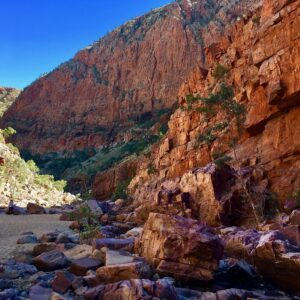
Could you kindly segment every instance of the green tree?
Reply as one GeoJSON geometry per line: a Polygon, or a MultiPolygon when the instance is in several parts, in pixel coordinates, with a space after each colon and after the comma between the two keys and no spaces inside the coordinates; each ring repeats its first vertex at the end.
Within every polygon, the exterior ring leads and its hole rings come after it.
{"type": "Polygon", "coordinates": [[[5,140],[6,140],[11,136],[15,134],[16,134],[16,130],[11,127],[7,127],[7,128],[1,130],[1,132],[5,140]]]}

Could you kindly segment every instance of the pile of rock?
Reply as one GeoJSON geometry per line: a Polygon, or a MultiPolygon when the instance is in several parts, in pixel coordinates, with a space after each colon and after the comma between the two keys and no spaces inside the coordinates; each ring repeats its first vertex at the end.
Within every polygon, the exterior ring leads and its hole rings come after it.
{"type": "MultiPolygon", "coordinates": [[[[32,245],[25,258],[20,255],[0,266],[0,299],[23,297],[33,299],[129,299],[225,299],[254,297],[258,299],[268,297],[269,290],[250,263],[254,265],[266,277],[296,293],[300,267],[299,262],[300,252],[298,247],[289,244],[277,230],[266,233],[253,230],[243,230],[235,227],[229,228],[214,229],[196,220],[182,217],[155,213],[151,213],[144,227],[133,227],[131,223],[121,223],[115,220],[130,210],[124,203],[117,208],[116,204],[93,201],[88,202],[89,207],[97,213],[100,220],[106,215],[99,231],[101,238],[94,238],[91,246],[79,239],[79,233],[53,231],[38,237],[31,232],[24,233],[19,239],[18,243],[32,245]],[[295,280],[288,284],[288,277],[292,275],[295,280]],[[247,262],[240,259],[245,258],[247,262]]],[[[288,297],[285,293],[272,289],[272,297],[282,299],[288,297]]]]}

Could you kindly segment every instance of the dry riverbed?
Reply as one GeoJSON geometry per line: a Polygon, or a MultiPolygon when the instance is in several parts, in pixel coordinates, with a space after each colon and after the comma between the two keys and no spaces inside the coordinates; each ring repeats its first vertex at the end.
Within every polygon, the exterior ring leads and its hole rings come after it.
{"type": "Polygon", "coordinates": [[[59,215],[22,215],[18,216],[4,215],[0,215],[0,262],[12,257],[13,252],[19,247],[23,247],[23,245],[17,245],[16,242],[22,233],[26,232],[31,231],[39,237],[41,235],[55,230],[68,231],[70,222],[64,222],[59,220],[59,215]]]}

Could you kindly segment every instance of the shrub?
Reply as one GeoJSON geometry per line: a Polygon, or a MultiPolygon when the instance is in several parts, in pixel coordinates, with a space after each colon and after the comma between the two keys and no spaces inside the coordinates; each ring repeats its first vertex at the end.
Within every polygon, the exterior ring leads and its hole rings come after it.
{"type": "MultiPolygon", "coordinates": [[[[278,214],[279,210],[279,201],[276,195],[273,193],[267,192],[269,193],[264,193],[264,201],[262,201],[264,205],[262,211],[263,217],[268,220],[271,219],[272,219],[278,214]]],[[[255,194],[254,196],[256,196],[255,194]]]]}
{"type": "Polygon", "coordinates": [[[14,154],[19,155],[20,153],[19,154],[19,149],[12,144],[10,143],[6,144],[6,145],[14,154]]]}
{"type": "Polygon", "coordinates": [[[91,211],[87,205],[83,205],[78,209],[70,213],[69,214],[68,216],[70,221],[77,221],[81,230],[80,233],[80,238],[81,240],[85,240],[97,237],[99,234],[100,229],[101,225],[99,221],[99,217],[91,211]]]}
{"type": "Polygon", "coordinates": [[[224,66],[220,64],[217,64],[217,65],[214,70],[212,74],[212,75],[216,80],[220,80],[224,78],[229,72],[228,68],[227,68],[224,66]]]}
{"type": "Polygon", "coordinates": [[[252,19],[253,23],[256,23],[254,24],[259,25],[260,24],[261,16],[256,16],[252,19]]]}
{"type": "Polygon", "coordinates": [[[11,127],[6,127],[8,128],[3,129],[1,132],[5,140],[9,138],[11,136],[15,134],[16,134],[16,130],[11,127]]]}
{"type": "Polygon", "coordinates": [[[231,161],[232,159],[233,158],[225,154],[218,152],[214,152],[212,155],[213,160],[217,167],[219,168],[223,168],[225,164],[231,161]]]}
{"type": "Polygon", "coordinates": [[[212,135],[212,131],[213,130],[209,129],[207,130],[203,133],[198,135],[197,140],[197,142],[203,144],[207,144],[209,145],[213,143],[217,138],[217,136],[213,134],[212,135]]]}
{"type": "Polygon", "coordinates": [[[26,162],[27,165],[30,170],[35,173],[39,172],[39,169],[35,162],[32,160],[30,160],[26,162]]]}
{"type": "Polygon", "coordinates": [[[132,179],[133,178],[129,178],[129,179],[123,181],[118,184],[113,194],[112,195],[112,200],[114,200],[114,201],[121,198],[122,199],[127,199],[128,195],[127,194],[127,189],[132,179]]]}
{"type": "Polygon", "coordinates": [[[56,180],[58,181],[53,181],[53,184],[54,188],[58,190],[59,191],[63,192],[67,185],[67,182],[64,180],[56,180]]]}
{"type": "Polygon", "coordinates": [[[151,175],[156,173],[157,171],[153,163],[149,163],[148,166],[147,171],[148,175],[151,175]]]}

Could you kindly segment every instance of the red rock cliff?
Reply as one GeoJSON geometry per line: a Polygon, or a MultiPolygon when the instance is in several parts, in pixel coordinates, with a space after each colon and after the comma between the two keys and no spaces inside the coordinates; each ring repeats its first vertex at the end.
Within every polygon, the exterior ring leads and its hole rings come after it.
{"type": "Polygon", "coordinates": [[[45,152],[77,149],[102,145],[113,141],[115,133],[126,130],[129,118],[147,112],[164,107],[169,107],[175,102],[179,87],[195,67],[206,63],[206,57],[203,48],[211,44],[225,29],[225,24],[229,24],[239,16],[254,8],[261,1],[255,0],[250,1],[242,0],[237,4],[232,0],[223,1],[185,0],[178,1],[131,21],[120,27],[89,47],[77,53],[73,59],[63,64],[47,75],[39,79],[24,90],[16,102],[5,115],[3,124],[13,126],[18,132],[15,142],[18,147],[29,149],[33,152],[45,152]]]}
{"type": "MultiPolygon", "coordinates": [[[[207,71],[199,68],[195,70],[180,89],[179,98],[180,105],[186,106],[186,94],[206,96],[214,81],[212,72],[217,63],[227,66],[231,72],[226,81],[234,87],[236,100],[247,107],[246,133],[240,141],[237,150],[238,161],[246,165],[254,167],[258,172],[260,182],[276,193],[282,201],[288,199],[293,192],[300,188],[300,117],[300,68],[300,1],[277,1],[265,0],[262,5],[253,13],[240,18],[225,34],[205,49],[207,71]]],[[[217,142],[210,145],[197,146],[197,137],[208,128],[209,124],[203,113],[179,108],[171,117],[168,134],[160,144],[153,148],[152,153],[153,166],[157,172],[153,175],[147,173],[148,159],[140,169],[130,186],[135,192],[136,205],[144,212],[159,209],[154,206],[161,202],[157,196],[168,192],[169,201],[173,197],[176,205],[189,193],[193,198],[192,203],[199,203],[201,218],[212,224],[216,224],[215,215],[221,207],[214,190],[213,176],[201,170],[194,173],[191,169],[205,166],[210,161],[217,142]],[[150,204],[145,208],[146,203],[150,204]]]]}

